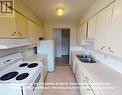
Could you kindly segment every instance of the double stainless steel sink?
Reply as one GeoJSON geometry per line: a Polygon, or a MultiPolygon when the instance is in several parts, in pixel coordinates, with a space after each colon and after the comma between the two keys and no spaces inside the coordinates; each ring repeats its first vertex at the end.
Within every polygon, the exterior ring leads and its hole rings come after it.
{"type": "Polygon", "coordinates": [[[94,59],[95,58],[89,55],[77,55],[78,59],[82,62],[87,63],[96,63],[96,60],[94,59]]]}

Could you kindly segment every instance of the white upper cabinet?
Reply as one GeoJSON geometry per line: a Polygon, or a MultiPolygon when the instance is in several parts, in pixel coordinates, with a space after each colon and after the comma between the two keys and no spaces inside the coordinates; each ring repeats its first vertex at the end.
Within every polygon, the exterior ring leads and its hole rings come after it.
{"type": "Polygon", "coordinates": [[[109,54],[111,54],[118,57],[122,58],[122,0],[116,0],[116,2],[114,4],[114,9],[112,22],[111,31],[109,31],[108,39],[109,43],[108,44],[108,48],[109,54]]]}
{"type": "Polygon", "coordinates": [[[15,21],[15,17],[0,17],[0,38],[17,38],[16,25],[15,21]]]}
{"type": "Polygon", "coordinates": [[[95,49],[101,52],[107,53],[108,52],[107,49],[107,41],[108,41],[107,37],[110,35],[111,35],[113,34],[109,34],[109,33],[111,29],[111,24],[113,9],[113,4],[109,6],[103,10],[97,15],[96,28],[95,42],[94,47],[95,49]]]}
{"type": "Polygon", "coordinates": [[[39,38],[44,38],[45,35],[44,28],[39,25],[38,24],[39,32],[39,38]]]}
{"type": "Polygon", "coordinates": [[[82,33],[83,39],[86,39],[87,33],[87,25],[88,25],[86,21],[84,24],[83,22],[82,29],[82,33]]]}
{"type": "Polygon", "coordinates": [[[87,22],[86,22],[82,24],[81,24],[78,29],[78,35],[77,33],[78,37],[78,42],[80,45],[85,38],[86,40],[87,27],[87,22]]]}
{"type": "Polygon", "coordinates": [[[29,20],[27,20],[27,24],[28,36],[29,41],[33,44],[37,44],[39,40],[38,33],[38,25],[33,22],[29,20]]]}
{"type": "Polygon", "coordinates": [[[16,24],[16,30],[18,34],[18,38],[27,38],[27,19],[22,15],[16,12],[15,11],[16,24]]]}
{"type": "Polygon", "coordinates": [[[22,15],[16,12],[15,11],[15,15],[11,17],[0,17],[0,27],[1,25],[0,30],[0,38],[26,38],[27,37],[27,33],[26,28],[27,27],[26,22],[26,18],[22,15]]]}
{"type": "Polygon", "coordinates": [[[94,47],[95,49],[101,52],[103,52],[117,57],[122,58],[122,43],[121,45],[122,41],[122,10],[121,12],[122,8],[122,0],[116,0],[115,2],[106,8],[101,12],[97,15],[96,28],[95,42],[94,47]]]}
{"type": "Polygon", "coordinates": [[[77,32],[78,42],[79,45],[82,41],[82,26],[81,24],[78,28],[78,34],[77,32]]]}
{"type": "Polygon", "coordinates": [[[88,19],[88,33],[87,31],[88,35],[87,33],[87,38],[95,38],[96,28],[96,16],[92,17],[89,21],[88,19]]]}

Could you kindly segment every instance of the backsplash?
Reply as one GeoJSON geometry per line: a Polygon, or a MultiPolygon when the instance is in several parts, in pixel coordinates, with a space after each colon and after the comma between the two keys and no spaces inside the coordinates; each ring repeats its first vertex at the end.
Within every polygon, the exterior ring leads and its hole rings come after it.
{"type": "Polygon", "coordinates": [[[0,57],[1,57],[13,54],[19,52],[21,52],[23,56],[24,57],[29,56],[33,54],[34,54],[34,49],[33,48],[31,49],[27,47],[19,47],[21,48],[16,48],[3,50],[0,50],[0,57]]]}
{"type": "Polygon", "coordinates": [[[112,56],[103,54],[96,52],[95,55],[96,59],[97,59],[108,66],[121,73],[122,73],[122,59],[119,59],[112,56]]]}
{"type": "Polygon", "coordinates": [[[29,49],[23,52],[22,53],[23,57],[25,57],[30,56],[34,54],[34,49],[32,48],[33,49],[29,49]]]}

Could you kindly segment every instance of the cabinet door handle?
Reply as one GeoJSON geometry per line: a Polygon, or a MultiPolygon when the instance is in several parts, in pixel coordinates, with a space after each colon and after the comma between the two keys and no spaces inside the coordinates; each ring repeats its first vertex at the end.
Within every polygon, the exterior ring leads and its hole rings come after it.
{"type": "Polygon", "coordinates": [[[102,50],[106,47],[104,46],[99,49],[102,50]]]}
{"type": "Polygon", "coordinates": [[[23,33],[19,32],[19,36],[22,36],[22,34],[23,33]]]}
{"type": "Polygon", "coordinates": [[[115,53],[114,52],[110,46],[108,49],[111,53],[115,53]]]}
{"type": "Polygon", "coordinates": [[[15,36],[16,34],[16,33],[15,31],[12,35],[11,33],[11,36],[15,36]]]}
{"type": "Polygon", "coordinates": [[[16,36],[13,34],[11,34],[11,36],[16,36]]]}

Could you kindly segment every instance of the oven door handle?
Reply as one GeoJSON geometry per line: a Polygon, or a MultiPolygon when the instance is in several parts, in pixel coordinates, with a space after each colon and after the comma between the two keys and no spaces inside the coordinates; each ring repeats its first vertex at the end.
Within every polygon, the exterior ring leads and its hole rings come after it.
{"type": "Polygon", "coordinates": [[[33,91],[34,91],[38,84],[41,78],[41,74],[40,72],[37,78],[36,78],[33,84],[33,91]]]}

